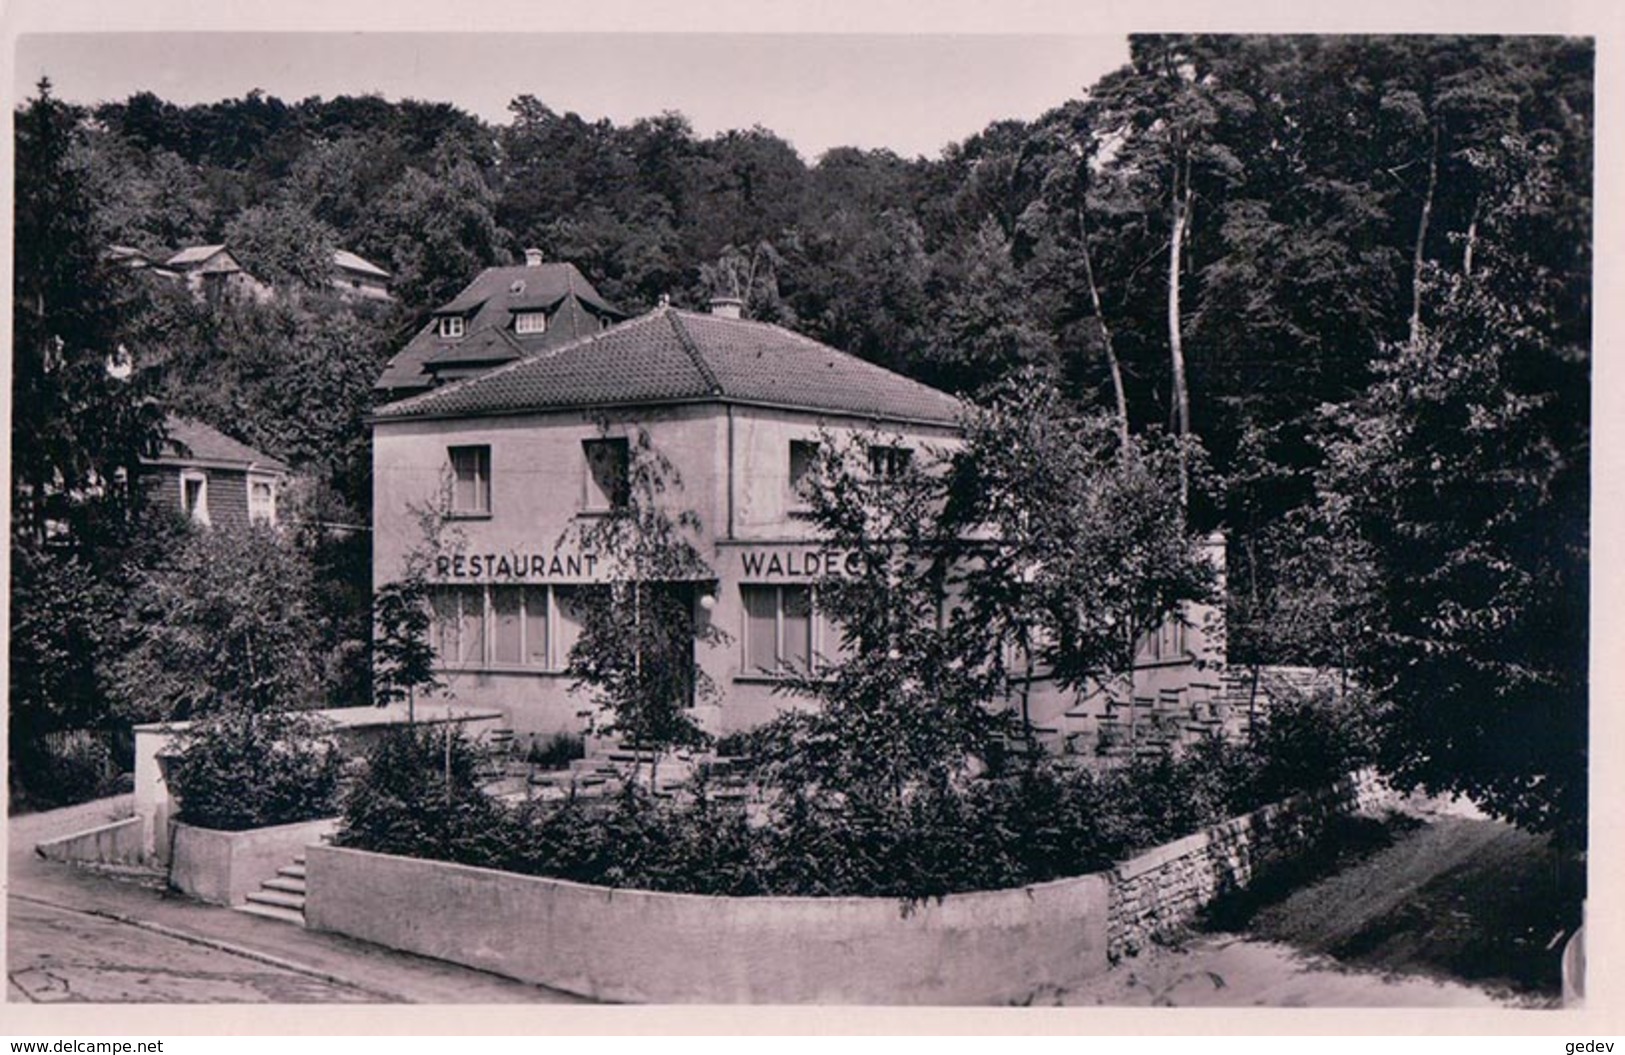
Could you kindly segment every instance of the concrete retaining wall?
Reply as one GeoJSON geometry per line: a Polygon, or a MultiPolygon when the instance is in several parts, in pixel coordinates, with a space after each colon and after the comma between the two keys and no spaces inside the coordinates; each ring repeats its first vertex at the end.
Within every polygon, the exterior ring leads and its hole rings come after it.
{"type": "Polygon", "coordinates": [[[74,834],[60,837],[36,844],[36,852],[45,859],[60,862],[75,862],[109,864],[134,864],[143,860],[142,818],[134,816],[74,834]]]}
{"type": "MultiPolygon", "coordinates": [[[[409,716],[417,725],[460,724],[474,733],[501,720],[502,712],[490,709],[478,710],[450,703],[424,703],[411,710],[404,702],[385,707],[356,707],[306,712],[327,726],[328,734],[346,758],[364,754],[389,728],[408,724],[409,716]]],[[[143,821],[143,848],[146,856],[161,863],[167,860],[170,819],[176,811],[167,783],[167,762],[177,737],[191,723],[181,722],[135,726],[134,811],[143,821]]]]}
{"type": "Polygon", "coordinates": [[[1102,876],[1088,876],[1010,890],[961,894],[907,906],[897,899],[857,898],[710,897],[603,888],[463,866],[318,845],[307,852],[307,926],[614,1002],[989,1004],[1024,1002],[1041,993],[1070,986],[1106,969],[1107,882],[1102,876]]]}
{"type": "Polygon", "coordinates": [[[205,901],[223,905],[241,905],[263,880],[276,876],[277,870],[305,853],[307,847],[337,830],[338,818],[327,818],[293,824],[231,833],[176,823],[169,867],[170,886],[205,901]]]}
{"type": "Polygon", "coordinates": [[[1336,817],[1375,810],[1391,799],[1391,794],[1370,770],[1350,775],[1323,791],[1300,794],[1149,851],[1116,866],[1109,874],[1111,889],[1108,929],[1108,950],[1112,960],[1138,952],[1154,935],[1191,921],[1207,905],[1225,893],[1246,888],[1259,873],[1313,847],[1336,817]]]}

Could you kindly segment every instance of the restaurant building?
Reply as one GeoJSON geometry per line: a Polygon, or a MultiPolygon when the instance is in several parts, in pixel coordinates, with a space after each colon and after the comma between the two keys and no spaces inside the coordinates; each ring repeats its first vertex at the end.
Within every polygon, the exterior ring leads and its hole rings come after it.
{"type": "MultiPolygon", "coordinates": [[[[699,722],[715,734],[749,728],[797,703],[780,691],[783,675],[837,651],[836,631],[816,614],[815,583],[844,559],[819,539],[797,487],[822,444],[861,433],[877,444],[870,461],[882,473],[957,444],[962,403],[951,396],[780,327],[740,318],[738,301],[720,300],[709,314],[664,307],[379,407],[374,413],[374,582],[392,582],[417,560],[433,581],[433,633],[441,678],[462,704],[501,709],[519,737],[580,730],[589,701],[565,671],[570,649],[580,635],[579,591],[614,574],[605,555],[580,544],[584,530],[626,502],[628,463],[646,446],[667,465],[663,502],[692,516],[692,537],[711,570],[675,587],[685,592],[696,620],[710,620],[727,635],[722,645],[696,644],[693,660],[719,690],[717,700],[694,707],[699,722]]],[[[1058,723],[1076,702],[1038,686],[1030,704],[1040,721],[1058,723]]],[[[1157,666],[1189,677],[1193,652],[1182,637],[1157,666]]],[[[488,348],[498,338],[465,329],[466,338],[488,348]]]]}

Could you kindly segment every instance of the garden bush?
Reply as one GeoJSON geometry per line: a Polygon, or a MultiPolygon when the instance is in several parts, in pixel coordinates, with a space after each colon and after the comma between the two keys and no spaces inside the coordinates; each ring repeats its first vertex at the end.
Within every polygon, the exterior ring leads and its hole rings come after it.
{"type": "MultiPolygon", "coordinates": [[[[1284,791],[1276,782],[1286,770],[1253,745],[1204,739],[1175,754],[1092,772],[1043,758],[970,778],[926,780],[902,790],[865,784],[839,789],[792,781],[762,786],[755,807],[715,795],[702,774],[682,798],[658,798],[631,781],[615,796],[507,805],[484,794],[479,784],[479,748],[458,731],[438,728],[394,730],[377,745],[347,799],[340,845],[606,886],[718,895],[880,896],[915,900],[971,890],[1005,888],[1085,874],[1303,788],[1324,785],[1340,773],[1296,770],[1308,783],[1284,791]]],[[[1266,746],[1302,742],[1285,724],[1266,746]]],[[[759,735],[750,746],[775,754],[759,735]]]]}
{"type": "Polygon", "coordinates": [[[260,713],[234,708],[199,719],[177,734],[177,752],[169,758],[166,779],[178,802],[180,821],[206,828],[233,831],[293,823],[336,814],[342,763],[325,724],[311,714],[277,711],[260,713]]]}
{"type": "Polygon", "coordinates": [[[12,814],[57,808],[131,791],[130,761],[120,758],[114,736],[98,730],[71,730],[22,740],[13,740],[11,746],[10,810],[12,814]]]}
{"type": "Polygon", "coordinates": [[[1383,719],[1382,705],[1370,691],[1357,686],[1341,689],[1324,686],[1303,692],[1286,685],[1271,688],[1272,700],[1265,720],[1255,729],[1250,745],[1258,766],[1254,780],[1259,796],[1278,798],[1304,788],[1322,784],[1339,774],[1372,764],[1383,719]]]}
{"type": "Polygon", "coordinates": [[[450,726],[407,726],[388,730],[367,754],[364,767],[343,799],[343,844],[383,853],[428,857],[470,864],[503,858],[505,845],[504,810],[481,790],[479,772],[483,762],[482,752],[459,728],[450,726]]]}
{"type": "Polygon", "coordinates": [[[526,755],[526,762],[548,769],[565,768],[571,761],[585,757],[585,741],[582,735],[565,732],[557,732],[545,738],[539,738],[532,741],[526,755]]]}

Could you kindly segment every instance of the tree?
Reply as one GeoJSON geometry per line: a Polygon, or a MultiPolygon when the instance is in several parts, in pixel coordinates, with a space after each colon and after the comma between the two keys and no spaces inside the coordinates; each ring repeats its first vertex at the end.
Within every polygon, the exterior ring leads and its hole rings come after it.
{"type": "Polygon", "coordinates": [[[968,417],[965,449],[956,457],[946,521],[960,554],[962,600],[954,621],[964,637],[967,662],[987,666],[1005,681],[1010,673],[1029,674],[1034,664],[1051,670],[1059,685],[1073,690],[1102,684],[1111,692],[1132,691],[1132,671],[1143,639],[1170,619],[1186,619],[1184,605],[1213,600],[1217,571],[1182,514],[1181,471],[1199,460],[1187,441],[1138,436],[1123,450],[1117,420],[1107,413],[1079,413],[1068,406],[1052,384],[1028,374],[1009,382],[989,405],[968,417]],[[1013,645],[1025,669],[1008,672],[1006,654],[1013,645]]]}
{"type": "Polygon", "coordinates": [[[1589,371],[1589,338],[1563,320],[1572,284],[1586,279],[1543,267],[1530,257],[1543,243],[1533,232],[1557,225],[1559,213],[1589,204],[1560,193],[1555,144],[1515,150],[1517,176],[1482,213],[1473,272],[1438,279],[1429,287],[1437,312],[1416,340],[1394,345],[1368,392],[1331,412],[1320,501],[1355,524],[1383,587],[1372,630],[1355,641],[1363,675],[1394,703],[1382,763],[1401,780],[1471,795],[1484,809],[1583,846],[1587,795],[1587,637],[1589,426],[1584,395],[1589,371]]]}
{"type": "Polygon", "coordinates": [[[224,236],[229,249],[238,254],[245,269],[262,280],[281,286],[297,286],[317,290],[328,288],[333,271],[333,255],[338,246],[338,233],[314,216],[304,204],[294,201],[283,201],[273,205],[252,207],[240,213],[226,226],[224,236]]]}
{"type": "Polygon", "coordinates": [[[155,455],[162,436],[162,412],[150,395],[151,379],[144,373],[126,383],[110,376],[106,366],[119,349],[120,326],[129,302],[123,276],[104,263],[103,246],[97,243],[94,213],[82,174],[70,163],[81,115],[50,96],[48,81],[40,81],[38,97],[17,114],[16,268],[13,287],[12,499],[13,538],[43,545],[49,533],[79,544],[96,542],[84,536],[92,518],[107,528],[127,524],[141,495],[127,485],[136,477],[143,456],[155,455]]]}
{"type": "Polygon", "coordinates": [[[373,605],[375,629],[373,644],[373,693],[375,705],[383,707],[403,699],[409,703],[409,717],[414,706],[417,690],[435,686],[435,655],[429,640],[431,622],[427,584],[420,580],[386,582],[375,591],[373,605]]]}
{"type": "Polygon", "coordinates": [[[832,811],[899,817],[913,796],[959,784],[990,763],[1010,730],[1007,713],[995,704],[995,685],[986,666],[966,661],[956,630],[942,619],[955,552],[942,517],[947,482],[944,463],[921,457],[899,462],[895,455],[899,440],[880,434],[859,434],[845,441],[822,438],[805,494],[825,546],[844,555],[841,572],[820,577],[815,586],[814,611],[838,630],[839,647],[834,654],[816,657],[806,669],[785,669],[785,691],[816,701],[817,709],[792,711],[773,722],[753,742],[765,780],[832,811]]]}
{"type": "Polygon", "coordinates": [[[434,169],[408,168],[384,195],[364,229],[362,243],[382,250],[393,274],[393,288],[404,305],[424,312],[450,299],[480,268],[507,261],[504,246],[510,238],[494,217],[496,198],[484,175],[474,164],[452,157],[434,169]]]}
{"type": "Polygon", "coordinates": [[[613,579],[579,591],[577,607],[582,632],[569,654],[567,669],[611,717],[604,730],[626,738],[636,747],[651,752],[649,786],[654,787],[661,755],[674,748],[703,742],[707,738],[689,711],[696,703],[716,696],[715,685],[693,659],[696,646],[712,647],[726,641],[726,633],[707,619],[696,618],[694,587],[716,579],[695,542],[702,525],[693,510],[673,511],[668,494],[682,489],[680,473],[653,445],[646,429],[638,428],[626,439],[610,438],[606,420],[601,450],[606,453],[593,467],[612,502],[607,514],[573,531],[581,551],[598,553],[613,579]],[[616,448],[624,452],[624,461],[617,461],[616,448]]]}
{"type": "Polygon", "coordinates": [[[1055,369],[1054,342],[1030,309],[1028,295],[1014,264],[1009,240],[991,217],[983,222],[969,239],[950,245],[933,260],[933,295],[944,306],[936,318],[929,362],[939,384],[952,390],[974,392],[1027,368],[1055,369]]]}
{"type": "MultiPolygon", "coordinates": [[[[1241,174],[1243,163],[1217,132],[1227,110],[1245,109],[1249,104],[1245,96],[1230,89],[1223,80],[1228,50],[1199,38],[1148,36],[1131,39],[1131,65],[1103,82],[1095,95],[1103,134],[1119,136],[1115,167],[1130,172],[1160,198],[1166,233],[1166,329],[1171,381],[1170,419],[1174,434],[1182,439],[1193,434],[1184,345],[1186,317],[1183,281],[1199,181],[1220,184],[1241,174]]],[[[1181,498],[1189,489],[1188,468],[1181,466],[1181,498]]]]}
{"type": "Polygon", "coordinates": [[[135,721],[184,720],[226,708],[262,711],[303,708],[320,704],[315,632],[309,601],[311,583],[308,563],[271,528],[255,526],[239,530],[211,529],[194,531],[161,565],[138,576],[125,629],[125,649],[109,663],[109,690],[120,713],[135,721]]]}

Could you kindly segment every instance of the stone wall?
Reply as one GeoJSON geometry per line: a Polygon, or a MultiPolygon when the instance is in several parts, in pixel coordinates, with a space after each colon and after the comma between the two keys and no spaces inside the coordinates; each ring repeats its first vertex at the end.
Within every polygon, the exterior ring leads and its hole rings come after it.
{"type": "Polygon", "coordinates": [[[1192,921],[1203,908],[1222,895],[1246,887],[1263,872],[1311,849],[1337,817],[1376,810],[1391,799],[1391,794],[1373,772],[1362,771],[1344,778],[1328,789],[1297,795],[1154,849],[1118,865],[1107,874],[1110,882],[1107,947],[1112,960],[1136,953],[1156,935],[1192,921]]]}

